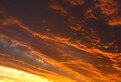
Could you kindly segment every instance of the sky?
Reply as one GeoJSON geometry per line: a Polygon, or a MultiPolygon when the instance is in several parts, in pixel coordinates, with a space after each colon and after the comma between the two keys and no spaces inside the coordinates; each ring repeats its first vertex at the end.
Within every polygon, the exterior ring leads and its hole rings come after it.
{"type": "Polygon", "coordinates": [[[121,82],[121,37],[121,9],[120,11],[121,5],[121,0],[0,0],[0,82],[121,82]]]}

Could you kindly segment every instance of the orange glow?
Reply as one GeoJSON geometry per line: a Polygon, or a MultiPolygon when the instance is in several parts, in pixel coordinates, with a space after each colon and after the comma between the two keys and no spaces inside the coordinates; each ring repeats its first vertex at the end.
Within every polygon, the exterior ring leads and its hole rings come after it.
{"type": "Polygon", "coordinates": [[[108,20],[108,24],[112,26],[116,26],[121,25],[121,17],[112,17],[112,18],[108,20]]]}
{"type": "Polygon", "coordinates": [[[0,67],[0,74],[1,72],[0,78],[0,82],[52,82],[54,81],[49,81],[49,80],[39,76],[32,74],[19,70],[12,68],[1,66],[0,67]]]}

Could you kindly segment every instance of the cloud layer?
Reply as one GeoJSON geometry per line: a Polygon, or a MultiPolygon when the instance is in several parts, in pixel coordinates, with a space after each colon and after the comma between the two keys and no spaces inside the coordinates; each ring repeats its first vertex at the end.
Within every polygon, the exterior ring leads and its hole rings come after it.
{"type": "MultiPolygon", "coordinates": [[[[0,71],[6,74],[0,77],[2,81],[9,80],[13,82],[16,80],[21,82],[24,81],[30,81],[26,78],[22,79],[14,76],[12,77],[9,76],[14,73],[5,70],[9,69],[20,70],[23,72],[30,74],[24,76],[27,77],[31,74],[36,75],[32,77],[39,80],[35,82],[42,82],[40,78],[43,77],[48,81],[57,82],[120,82],[121,80],[120,75],[121,77],[121,51],[120,53],[121,47],[121,38],[120,40],[121,32],[120,34],[121,29],[120,18],[121,18],[120,13],[120,9],[119,0],[110,0],[112,1],[104,0],[94,0],[90,1],[84,0],[63,0],[59,1],[53,0],[44,0],[38,1],[40,0],[33,1],[29,0],[18,2],[13,0],[9,1],[1,1],[0,16],[0,71]],[[13,2],[16,5],[12,5],[13,2]]],[[[15,74],[19,74],[18,70],[15,74]]]]}

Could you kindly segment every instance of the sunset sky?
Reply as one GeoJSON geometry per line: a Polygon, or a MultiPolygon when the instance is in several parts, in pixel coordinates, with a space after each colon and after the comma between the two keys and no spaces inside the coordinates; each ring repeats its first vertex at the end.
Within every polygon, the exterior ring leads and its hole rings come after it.
{"type": "Polygon", "coordinates": [[[121,82],[121,0],[0,0],[0,82],[121,82]]]}

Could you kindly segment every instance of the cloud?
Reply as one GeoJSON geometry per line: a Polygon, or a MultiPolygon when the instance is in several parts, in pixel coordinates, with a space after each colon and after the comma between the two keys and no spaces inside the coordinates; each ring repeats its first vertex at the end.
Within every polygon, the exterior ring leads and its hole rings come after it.
{"type": "MultiPolygon", "coordinates": [[[[100,21],[100,19],[95,15],[93,7],[85,7],[88,9],[83,12],[79,15],[86,13],[87,17],[86,18],[84,14],[84,17],[80,18],[69,11],[73,6],[75,9],[85,5],[85,0],[73,0],[67,1],[71,7],[68,8],[67,6],[60,4],[48,4],[52,9],[58,12],[62,15],[67,16],[67,19],[64,19],[65,23],[66,21],[67,26],[59,28],[59,29],[56,27],[59,31],[60,35],[57,34],[54,28],[54,27],[49,27],[52,33],[42,33],[38,30],[42,30],[40,26],[36,27],[33,26],[25,23],[25,21],[20,20],[13,16],[7,16],[4,18],[0,20],[1,21],[0,26],[1,26],[0,31],[0,60],[1,60],[0,64],[6,66],[10,66],[10,67],[25,71],[35,75],[42,76],[49,79],[50,80],[55,81],[76,82],[98,82],[96,81],[103,82],[120,81],[120,76],[119,72],[121,71],[120,68],[120,56],[121,56],[120,52],[107,51],[107,49],[115,45],[115,41],[111,41],[105,44],[101,43],[102,39],[106,40],[101,37],[100,36],[102,32],[100,29],[106,31],[106,35],[110,29],[106,29],[107,27],[102,28],[104,27],[99,26],[103,23],[101,22],[103,21],[99,22],[100,24],[96,26],[95,22],[100,21]],[[89,25],[88,24],[92,18],[91,22],[94,21],[94,25],[93,27],[93,24],[89,25]],[[61,32],[61,28],[66,28],[68,29],[63,31],[65,32],[61,32]],[[64,36],[63,33],[67,35],[69,36],[64,36]],[[73,33],[71,34],[68,33],[73,33]]],[[[117,7],[114,3],[114,5],[108,5],[113,3],[113,0],[110,1],[106,0],[102,0],[95,6],[98,8],[102,11],[101,13],[107,16],[109,16],[113,15],[117,13],[117,7]],[[110,9],[114,7],[114,9],[110,9]]],[[[115,18],[113,19],[105,19],[107,23],[111,26],[120,25],[115,18]]],[[[66,3],[66,1],[62,1],[62,3],[66,3]]],[[[111,36],[114,33],[110,33],[111,36]]],[[[39,21],[34,21],[37,22],[39,21]]]]}
{"type": "MultiPolygon", "coordinates": [[[[36,38],[42,39],[42,40],[50,42],[48,41],[50,41],[54,43],[58,43],[65,44],[67,46],[75,48],[86,52],[93,55],[98,56],[100,56],[97,54],[100,54],[105,57],[109,59],[110,61],[114,62],[118,62],[117,60],[117,56],[121,55],[117,53],[114,53],[104,52],[96,48],[89,48],[86,46],[80,43],[77,42],[73,43],[75,42],[70,42],[70,39],[69,38],[65,38],[56,36],[50,36],[44,35],[40,33],[38,33],[34,31],[33,31],[26,26],[18,20],[13,18],[12,17],[11,21],[13,20],[14,23],[11,24],[15,24],[17,25],[24,30],[29,33],[36,38]]],[[[85,77],[85,76],[80,74],[69,67],[65,65],[67,62],[64,64],[60,63],[56,60],[45,58],[45,61],[48,62],[47,65],[50,63],[52,67],[55,66],[58,68],[61,68],[59,69],[63,70],[69,74],[73,75],[71,74],[73,74],[77,77],[72,78],[75,79],[73,78],[77,79],[81,79],[80,78],[81,76],[83,78],[81,78],[83,80],[90,81],[91,79],[90,77],[90,79],[85,77]]],[[[33,56],[34,52],[31,50],[29,49],[32,49],[32,46],[28,46],[27,44],[22,47],[25,47],[25,52],[27,51],[31,51],[30,52],[33,56]]],[[[40,60],[39,62],[37,58],[37,61],[33,58],[32,59],[30,55],[29,57],[26,53],[22,53],[26,55],[25,56],[29,58],[29,59],[26,60],[33,60],[37,62],[43,63],[40,60]]],[[[88,70],[87,68],[89,67],[83,67],[85,68],[79,67],[80,68],[84,70],[90,71],[91,73],[91,70],[94,70],[97,68],[93,68],[91,69],[91,66],[88,70]]],[[[98,71],[99,72],[95,71],[93,72],[92,73],[92,74],[95,73],[99,74],[100,77],[104,79],[104,78],[104,76],[98,71]]],[[[19,43],[18,42],[17,45],[15,45],[13,46],[17,47],[18,45],[18,44],[23,43],[21,42],[19,43]]],[[[36,52],[39,56],[40,52],[41,51],[37,52],[39,51],[36,52]]],[[[19,47],[18,49],[22,52],[21,49],[23,49],[19,47]]],[[[73,65],[77,66],[75,64],[71,64],[71,62],[68,62],[72,65],[73,65]]],[[[44,57],[44,53],[43,55],[40,56],[44,57]]],[[[105,78],[106,81],[108,79],[106,78],[105,78]]],[[[94,78],[98,78],[98,79],[100,78],[96,77],[94,78]]],[[[79,62],[74,62],[76,63],[80,62],[78,61],[79,62]]],[[[13,43],[13,42],[11,43],[12,45],[13,43]]],[[[17,43],[15,42],[14,44],[15,44],[17,43]]],[[[66,53],[66,51],[63,52],[66,53]]],[[[9,22],[8,23],[9,25],[9,22]]]]}
{"type": "Polygon", "coordinates": [[[102,14],[109,15],[107,16],[114,14],[116,14],[118,11],[118,3],[114,0],[109,0],[111,1],[107,0],[101,0],[99,4],[97,5],[96,6],[101,9],[102,13],[102,14]]]}
{"type": "Polygon", "coordinates": [[[61,15],[65,16],[69,14],[68,13],[62,6],[54,4],[51,4],[50,7],[51,8],[56,11],[60,12],[61,14],[61,15]]]}
{"type": "Polygon", "coordinates": [[[111,26],[120,26],[121,24],[121,17],[119,16],[115,16],[113,17],[108,20],[108,24],[111,26]]]}
{"type": "Polygon", "coordinates": [[[18,70],[14,68],[7,67],[3,66],[0,66],[0,70],[1,68],[0,72],[3,74],[1,75],[0,76],[1,79],[0,80],[1,82],[5,82],[8,81],[13,82],[18,81],[16,82],[28,81],[35,82],[33,81],[40,82],[51,82],[53,81],[49,81],[49,80],[39,76],[32,74],[19,70],[18,70]],[[11,75],[12,75],[12,76],[11,77],[11,75]]]}

